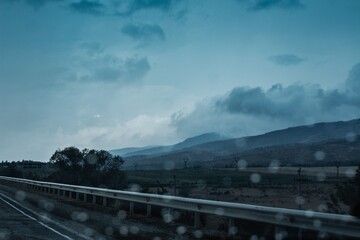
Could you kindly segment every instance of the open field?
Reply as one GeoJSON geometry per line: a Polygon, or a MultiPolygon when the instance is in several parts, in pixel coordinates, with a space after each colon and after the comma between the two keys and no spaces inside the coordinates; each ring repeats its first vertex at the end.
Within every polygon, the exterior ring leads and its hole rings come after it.
{"type": "MultiPolygon", "coordinates": [[[[265,168],[248,168],[243,170],[227,169],[193,169],[165,171],[127,171],[126,183],[130,188],[134,187],[141,191],[155,193],[174,194],[182,196],[189,197],[253,204],[277,207],[309,209],[316,211],[328,211],[327,204],[330,200],[329,194],[334,192],[336,184],[345,181],[355,174],[357,167],[351,166],[349,167],[341,167],[339,170],[339,178],[336,177],[336,167],[320,167],[302,168],[302,172],[300,184],[300,195],[298,195],[299,187],[297,167],[288,167],[280,168],[276,171],[265,168]]],[[[342,213],[346,213],[349,209],[344,205],[340,205],[342,213]]]]}

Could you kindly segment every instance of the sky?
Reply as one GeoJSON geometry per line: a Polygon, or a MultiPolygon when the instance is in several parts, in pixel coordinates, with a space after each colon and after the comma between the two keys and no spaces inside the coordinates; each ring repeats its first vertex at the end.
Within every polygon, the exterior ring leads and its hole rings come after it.
{"type": "Polygon", "coordinates": [[[27,159],[47,161],[56,149],[71,146],[80,148],[111,149],[136,146],[172,144],[193,136],[209,132],[215,132],[231,137],[238,137],[259,134],[272,130],[324,121],[348,120],[360,117],[360,1],[355,0],[69,0],[0,0],[0,160],[18,160],[27,159]]]}

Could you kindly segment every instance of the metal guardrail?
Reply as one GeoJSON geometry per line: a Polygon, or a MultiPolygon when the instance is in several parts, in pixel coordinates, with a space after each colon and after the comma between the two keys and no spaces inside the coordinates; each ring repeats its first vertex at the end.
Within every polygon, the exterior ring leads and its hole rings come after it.
{"type": "Polygon", "coordinates": [[[360,219],[353,216],[318,212],[307,210],[298,210],[245,204],[179,197],[174,196],[150,194],[92,187],[36,181],[25,179],[0,176],[0,180],[3,180],[23,184],[35,189],[47,189],[47,191],[53,193],[54,189],[59,194],[66,191],[76,193],[76,199],[79,199],[78,194],[84,194],[84,199],[88,196],[93,196],[93,200],[97,196],[103,197],[106,205],[106,198],[130,202],[130,211],[133,211],[133,203],[139,203],[147,205],[147,213],[151,216],[151,205],[165,208],[189,211],[195,213],[195,227],[200,227],[200,214],[213,214],[229,218],[229,232],[234,225],[234,219],[238,219],[249,220],[258,222],[269,223],[276,226],[283,226],[316,231],[350,237],[360,238],[360,219]]]}

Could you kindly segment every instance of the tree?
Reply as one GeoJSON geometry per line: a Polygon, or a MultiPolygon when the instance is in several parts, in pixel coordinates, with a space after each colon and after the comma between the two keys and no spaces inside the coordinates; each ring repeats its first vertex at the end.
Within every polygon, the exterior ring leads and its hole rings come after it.
{"type": "Polygon", "coordinates": [[[121,170],[124,161],[121,157],[116,155],[114,156],[105,150],[83,149],[82,151],[75,147],[68,147],[62,150],[58,149],[50,158],[50,162],[54,164],[58,167],[58,171],[49,177],[54,181],[58,181],[73,184],[78,184],[94,186],[106,186],[112,188],[116,188],[120,187],[121,183],[124,178],[124,174],[121,170]]]}
{"type": "Polygon", "coordinates": [[[330,198],[332,202],[332,203],[327,204],[330,205],[333,209],[334,210],[338,210],[335,208],[337,208],[339,204],[337,203],[340,201],[347,205],[351,207],[350,213],[355,216],[360,217],[360,164],[357,170],[355,177],[343,183],[337,185],[336,187],[335,194],[330,194],[330,198]]]}

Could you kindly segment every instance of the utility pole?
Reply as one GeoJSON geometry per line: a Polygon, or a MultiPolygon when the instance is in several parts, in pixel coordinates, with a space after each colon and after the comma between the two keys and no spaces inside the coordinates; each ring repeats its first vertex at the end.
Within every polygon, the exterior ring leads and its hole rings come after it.
{"type": "Polygon", "coordinates": [[[176,193],[176,175],[173,176],[174,180],[174,196],[178,195],[176,193]]]}
{"type": "Polygon", "coordinates": [[[300,196],[301,198],[301,168],[299,168],[298,171],[298,195],[297,193],[298,198],[297,200],[298,204],[298,208],[301,209],[300,196]]]}
{"type": "Polygon", "coordinates": [[[336,167],[337,169],[336,176],[338,180],[339,177],[339,171],[340,163],[336,163],[336,167]]]}

